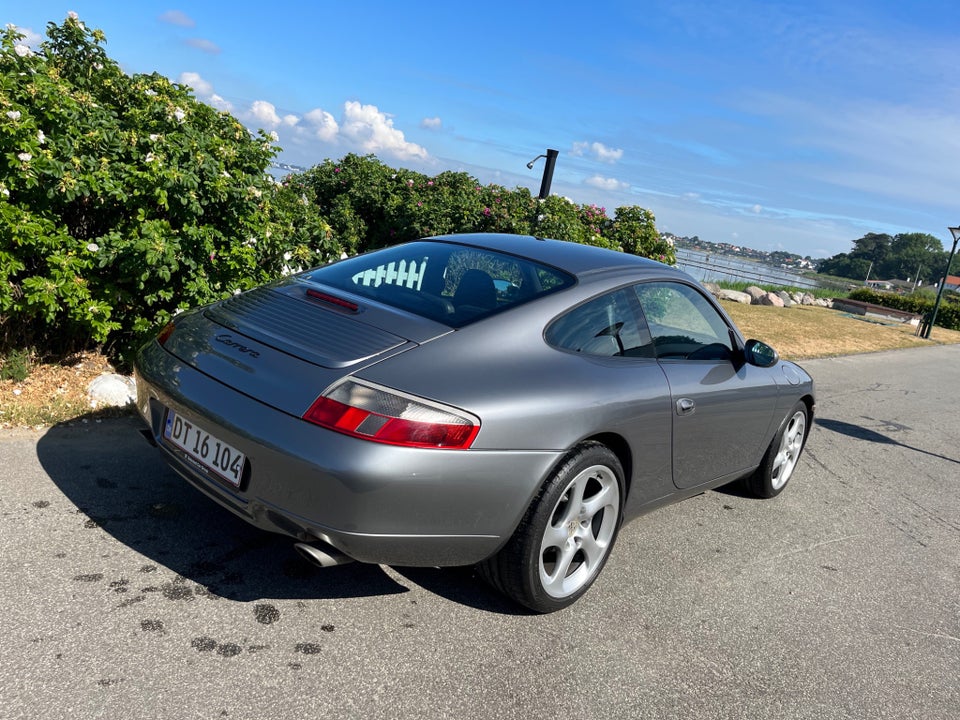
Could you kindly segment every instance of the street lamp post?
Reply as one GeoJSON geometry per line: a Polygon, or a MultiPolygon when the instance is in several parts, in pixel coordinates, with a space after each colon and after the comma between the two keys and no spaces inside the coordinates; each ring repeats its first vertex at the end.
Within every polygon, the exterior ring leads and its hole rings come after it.
{"type": "Polygon", "coordinates": [[[929,339],[941,302],[942,295],[957,247],[958,241],[960,238],[960,227],[948,227],[953,237],[953,243],[944,274],[939,286],[933,310],[930,319],[923,337],[929,339]]]}
{"type": "Polygon", "coordinates": [[[546,158],[544,170],[542,178],[541,186],[538,198],[543,200],[549,197],[554,169],[559,151],[554,149],[548,149],[545,155],[541,154],[536,157],[527,164],[528,169],[533,169],[534,163],[541,157],[546,158]]]}

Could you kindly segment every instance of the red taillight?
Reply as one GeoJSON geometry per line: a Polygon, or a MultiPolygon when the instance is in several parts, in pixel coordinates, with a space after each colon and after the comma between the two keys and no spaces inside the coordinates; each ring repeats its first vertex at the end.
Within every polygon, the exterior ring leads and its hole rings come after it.
{"type": "Polygon", "coordinates": [[[348,380],[336,386],[315,401],[304,415],[303,419],[329,429],[356,437],[383,443],[412,447],[446,449],[468,449],[479,431],[479,421],[463,412],[377,386],[352,380],[348,380]]]}

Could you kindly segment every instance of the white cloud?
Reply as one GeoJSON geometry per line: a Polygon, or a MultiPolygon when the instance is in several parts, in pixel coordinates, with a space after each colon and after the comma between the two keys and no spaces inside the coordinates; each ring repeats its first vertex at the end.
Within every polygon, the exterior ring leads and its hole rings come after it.
{"type": "Polygon", "coordinates": [[[210,40],[202,38],[189,38],[184,42],[189,46],[209,54],[220,54],[221,50],[220,47],[210,40]]]}
{"type": "Polygon", "coordinates": [[[752,212],[755,214],[759,214],[761,213],[763,209],[761,205],[759,204],[755,204],[752,208],[752,212]]]}
{"type": "Polygon", "coordinates": [[[430,118],[423,118],[421,121],[420,126],[425,129],[434,130],[438,130],[442,128],[442,121],[440,117],[434,117],[430,118]]]}
{"type": "Polygon", "coordinates": [[[44,40],[44,36],[35,32],[29,28],[22,27],[10,24],[7,27],[24,36],[23,37],[22,43],[32,48],[36,48],[44,40]]]}
{"type": "Polygon", "coordinates": [[[604,191],[620,191],[628,189],[628,183],[612,178],[607,178],[599,175],[595,175],[583,181],[585,184],[604,191]]]}
{"type": "Polygon", "coordinates": [[[267,129],[272,129],[278,127],[282,121],[276,110],[275,106],[270,102],[262,100],[258,100],[253,102],[248,112],[249,116],[263,127],[267,129]]]}
{"type": "Polygon", "coordinates": [[[307,131],[311,136],[324,142],[335,142],[339,133],[339,125],[336,120],[330,113],[318,108],[308,112],[304,116],[304,121],[307,131]]]}
{"type": "Polygon", "coordinates": [[[190,86],[196,93],[200,97],[209,97],[213,95],[213,88],[211,84],[205,80],[196,72],[182,72],[178,79],[179,83],[190,86]]]}
{"type": "Polygon", "coordinates": [[[170,10],[160,15],[158,19],[162,22],[183,27],[187,27],[191,28],[195,26],[195,21],[190,17],[181,11],[177,10],[170,10]]]}
{"type": "Polygon", "coordinates": [[[615,163],[621,159],[623,155],[623,150],[619,149],[609,148],[602,143],[598,142],[574,142],[571,154],[578,156],[592,155],[598,161],[611,164],[615,163]]]}
{"type": "Polygon", "coordinates": [[[382,152],[400,159],[426,159],[429,155],[424,148],[414,143],[406,141],[403,132],[394,127],[392,118],[373,105],[364,105],[355,101],[347,101],[344,106],[344,114],[339,133],[347,142],[360,148],[365,152],[376,153],[382,152]]]}
{"type": "Polygon", "coordinates": [[[209,96],[205,101],[216,109],[227,112],[233,112],[233,106],[234,105],[220,96],[214,93],[209,96]]]}

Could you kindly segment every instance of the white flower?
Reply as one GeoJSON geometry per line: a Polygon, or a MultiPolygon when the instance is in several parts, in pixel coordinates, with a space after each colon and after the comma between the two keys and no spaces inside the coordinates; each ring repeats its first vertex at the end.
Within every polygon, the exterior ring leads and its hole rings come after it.
{"type": "Polygon", "coordinates": [[[91,252],[96,252],[99,250],[99,246],[97,243],[91,242],[86,247],[87,250],[91,252]]]}
{"type": "Polygon", "coordinates": [[[93,63],[93,68],[98,71],[103,69],[103,67],[102,63],[96,62],[97,63],[93,63]]]}
{"type": "Polygon", "coordinates": [[[38,140],[39,144],[44,144],[46,140],[46,136],[42,130],[38,130],[38,140]]]}
{"type": "Polygon", "coordinates": [[[146,95],[152,97],[156,96],[158,94],[153,90],[148,88],[145,92],[146,95]]]}
{"type": "Polygon", "coordinates": [[[8,111],[6,114],[8,118],[14,121],[18,121],[21,117],[21,112],[16,110],[12,111],[8,111]]]}
{"type": "Polygon", "coordinates": [[[25,163],[30,161],[32,159],[32,155],[26,152],[22,152],[17,155],[18,159],[25,163]]]}
{"type": "Polygon", "coordinates": [[[340,259],[347,259],[348,257],[348,255],[344,250],[341,254],[340,259]]]}
{"type": "Polygon", "coordinates": [[[292,258],[292,253],[288,251],[284,253],[283,258],[285,262],[290,261],[292,258]]]}
{"type": "Polygon", "coordinates": [[[10,194],[10,191],[4,186],[0,185],[0,195],[1,195],[5,198],[9,198],[10,194]]]}
{"type": "Polygon", "coordinates": [[[16,54],[21,58],[33,56],[33,52],[27,45],[21,44],[17,44],[14,48],[16,54]]]}
{"type": "Polygon", "coordinates": [[[155,142],[159,139],[159,135],[155,133],[149,135],[149,139],[151,142],[155,142]]]}
{"type": "Polygon", "coordinates": [[[279,142],[279,137],[278,133],[274,130],[273,130],[269,133],[269,137],[275,142],[279,142]]]}
{"type": "Polygon", "coordinates": [[[72,10],[68,12],[68,17],[73,20],[78,20],[79,16],[76,12],[72,10]]]}
{"type": "Polygon", "coordinates": [[[145,157],[145,160],[147,163],[154,162],[156,159],[153,153],[149,151],[145,157]]]}
{"type": "Polygon", "coordinates": [[[174,110],[173,115],[178,122],[183,122],[186,115],[186,112],[182,109],[177,106],[174,110]]]}
{"type": "Polygon", "coordinates": [[[239,288],[233,290],[233,295],[237,295],[241,294],[241,290],[239,288]]]}

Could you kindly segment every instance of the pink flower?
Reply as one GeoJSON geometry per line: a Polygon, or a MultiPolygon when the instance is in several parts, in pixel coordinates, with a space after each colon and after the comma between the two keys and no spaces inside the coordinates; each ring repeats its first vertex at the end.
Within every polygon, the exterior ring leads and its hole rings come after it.
{"type": "Polygon", "coordinates": [[[339,173],[341,172],[341,168],[337,167],[334,170],[335,173],[339,173]]]}
{"type": "Polygon", "coordinates": [[[418,202],[417,205],[418,207],[422,207],[423,202],[418,202]]]}
{"type": "Polygon", "coordinates": [[[428,181],[427,184],[428,186],[432,186],[434,185],[434,181],[430,180],[432,181],[428,181]]]}
{"type": "Polygon", "coordinates": [[[491,211],[489,207],[485,207],[483,211],[483,213],[485,216],[489,216],[491,213],[491,211]]]}

